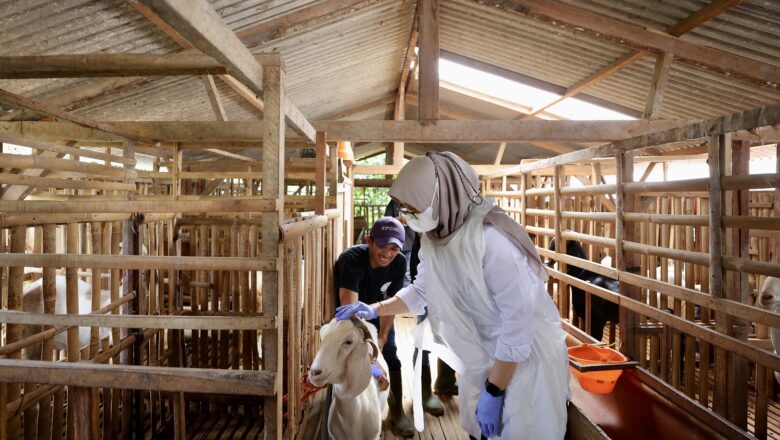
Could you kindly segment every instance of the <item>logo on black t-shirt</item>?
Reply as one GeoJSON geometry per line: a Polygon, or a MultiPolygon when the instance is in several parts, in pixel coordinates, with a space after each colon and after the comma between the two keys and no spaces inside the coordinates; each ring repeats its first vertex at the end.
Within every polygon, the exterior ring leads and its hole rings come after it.
{"type": "Polygon", "coordinates": [[[387,291],[392,282],[388,282],[384,284],[380,287],[381,296],[384,298],[387,298],[387,291]]]}

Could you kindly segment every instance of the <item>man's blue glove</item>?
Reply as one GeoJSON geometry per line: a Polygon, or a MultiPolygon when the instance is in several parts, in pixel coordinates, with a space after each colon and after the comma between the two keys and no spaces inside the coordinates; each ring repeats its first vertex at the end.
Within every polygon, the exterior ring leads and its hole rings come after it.
{"type": "Polygon", "coordinates": [[[504,395],[496,397],[492,395],[486,390],[484,385],[478,401],[476,413],[477,419],[483,436],[488,437],[496,436],[500,434],[501,428],[502,411],[504,403],[504,395]]]}
{"type": "Polygon", "coordinates": [[[372,375],[374,378],[379,378],[381,377],[383,373],[381,368],[375,364],[372,363],[371,365],[372,375]]]}
{"type": "Polygon", "coordinates": [[[367,320],[371,320],[377,318],[377,311],[374,307],[359,301],[358,302],[351,304],[341,306],[336,309],[336,320],[345,320],[354,315],[367,320]]]}

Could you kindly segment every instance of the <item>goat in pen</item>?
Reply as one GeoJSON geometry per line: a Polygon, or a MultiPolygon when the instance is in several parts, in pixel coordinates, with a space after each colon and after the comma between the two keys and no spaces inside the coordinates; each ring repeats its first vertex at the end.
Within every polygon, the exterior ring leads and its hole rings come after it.
{"type": "MultiPolygon", "coordinates": [[[[30,313],[44,313],[43,280],[39,278],[24,289],[23,296],[23,311],[30,313]]],[[[84,315],[92,312],[92,285],[78,279],[78,313],[84,315]]],[[[66,277],[59,275],[55,276],[56,296],[54,313],[61,315],[66,314],[66,277]]],[[[23,359],[41,359],[41,344],[36,344],[31,347],[23,349],[22,353],[23,359]]],[[[67,346],[67,335],[64,331],[53,337],[53,347],[58,350],[65,350],[67,346]]],[[[79,327],[79,348],[90,344],[90,327],[79,327]]],[[[40,325],[26,325],[23,331],[23,337],[29,337],[44,330],[40,325]]],[[[110,291],[100,291],[100,307],[110,304],[110,291]]],[[[100,328],[98,338],[102,339],[110,335],[110,329],[100,328]]]]}
{"type": "Polygon", "coordinates": [[[333,397],[328,416],[328,431],[331,438],[337,440],[364,439],[380,439],[382,416],[388,397],[387,383],[383,383],[377,376],[377,368],[385,373],[389,369],[378,347],[376,330],[362,319],[354,318],[342,321],[333,320],[320,329],[321,345],[311,366],[308,379],[315,387],[322,387],[328,384],[333,385],[333,397]]]}
{"type": "MultiPolygon", "coordinates": [[[[606,323],[610,321],[616,324],[619,320],[619,305],[592,294],[591,299],[591,329],[590,333],[596,340],[601,341],[606,323]]],[[[618,281],[572,265],[567,265],[566,272],[569,275],[598,286],[616,292],[620,291],[618,281]]],[[[584,290],[570,285],[572,296],[572,305],[576,315],[581,318],[585,319],[586,303],[586,296],[584,290]]],[[[566,242],[566,254],[580,259],[589,260],[580,242],[571,240],[566,242]]],[[[555,240],[552,240],[549,249],[555,250],[555,240]]]]}

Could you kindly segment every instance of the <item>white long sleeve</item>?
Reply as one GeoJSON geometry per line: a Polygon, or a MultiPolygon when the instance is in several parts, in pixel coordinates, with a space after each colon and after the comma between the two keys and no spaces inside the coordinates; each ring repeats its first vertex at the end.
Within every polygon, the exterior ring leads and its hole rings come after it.
{"type": "Polygon", "coordinates": [[[427,302],[425,276],[425,253],[421,248],[418,254],[419,259],[419,263],[417,267],[417,273],[414,282],[397,292],[395,296],[403,301],[409,311],[414,314],[419,315],[424,315],[427,302]]]}
{"type": "Polygon", "coordinates": [[[488,225],[484,228],[485,252],[483,259],[484,280],[495,301],[500,314],[501,324],[496,347],[495,358],[511,362],[522,362],[528,358],[534,338],[534,317],[538,308],[541,315],[552,321],[558,321],[557,309],[544,288],[544,283],[528,264],[527,255],[516,246],[494,226],[488,225]]]}
{"type": "MultiPolygon", "coordinates": [[[[485,251],[482,262],[485,283],[496,304],[501,324],[495,354],[496,359],[512,362],[522,362],[529,357],[534,335],[534,316],[537,308],[546,319],[553,321],[559,321],[557,309],[544,288],[544,282],[533,272],[528,264],[526,255],[495,227],[489,224],[484,227],[485,251]]],[[[414,282],[396,294],[413,314],[422,315],[427,302],[425,276],[425,253],[421,250],[417,276],[414,282]]]]}

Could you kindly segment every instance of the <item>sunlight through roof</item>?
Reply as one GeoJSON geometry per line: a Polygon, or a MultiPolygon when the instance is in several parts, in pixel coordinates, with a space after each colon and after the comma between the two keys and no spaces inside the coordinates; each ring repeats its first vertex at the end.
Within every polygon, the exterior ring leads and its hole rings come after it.
{"type": "MultiPolygon", "coordinates": [[[[546,91],[466,66],[444,59],[439,60],[439,74],[441,80],[500,99],[512,102],[524,107],[539,108],[559,98],[560,95],[546,91]]],[[[551,114],[563,119],[578,120],[633,120],[633,117],[573,98],[568,98],[543,111],[544,113],[551,114]]]]}

